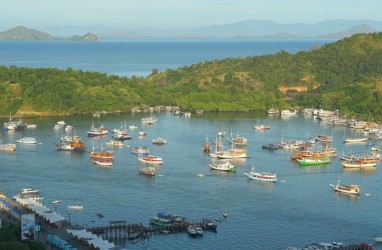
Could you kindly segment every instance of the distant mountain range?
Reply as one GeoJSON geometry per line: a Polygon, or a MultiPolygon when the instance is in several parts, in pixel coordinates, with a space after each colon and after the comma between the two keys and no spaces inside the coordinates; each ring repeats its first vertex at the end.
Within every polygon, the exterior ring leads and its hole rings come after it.
{"type": "Polygon", "coordinates": [[[281,24],[267,20],[248,20],[224,25],[216,25],[187,29],[138,29],[118,27],[107,27],[99,25],[95,26],[54,26],[41,29],[45,32],[26,28],[21,26],[4,32],[0,32],[0,40],[77,40],[95,41],[99,39],[104,40],[150,39],[284,39],[341,39],[359,33],[370,33],[382,31],[382,21],[366,20],[359,20],[355,21],[347,20],[330,20],[312,24],[295,23],[289,24],[281,24]],[[84,36],[72,36],[67,34],[86,33],[84,36]],[[56,36],[49,35],[54,33],[56,36]]]}
{"type": "Polygon", "coordinates": [[[18,26],[18,27],[8,30],[4,32],[0,32],[0,40],[10,40],[14,41],[18,40],[33,41],[64,41],[62,40],[69,41],[98,41],[98,37],[94,34],[88,33],[82,36],[76,35],[66,38],[60,37],[55,37],[45,32],[40,31],[35,29],[29,29],[23,26],[18,26]]]}

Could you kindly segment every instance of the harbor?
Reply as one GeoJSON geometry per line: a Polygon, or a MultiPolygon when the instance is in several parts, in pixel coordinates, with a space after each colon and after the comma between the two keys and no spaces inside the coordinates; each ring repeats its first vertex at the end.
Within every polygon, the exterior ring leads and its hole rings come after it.
{"type": "MultiPolygon", "coordinates": [[[[344,135],[361,134],[343,126],[328,126],[310,116],[299,114],[285,118],[280,116],[270,117],[263,113],[213,113],[193,114],[189,117],[174,116],[172,112],[153,112],[158,121],[154,124],[142,125],[140,120],[149,114],[109,114],[101,116],[102,124],[111,131],[126,120],[127,127],[133,124],[139,125],[137,129],[127,130],[133,139],[124,142],[130,146],[108,148],[113,154],[113,167],[106,167],[94,164],[90,158],[94,146],[96,152],[110,140],[111,135],[96,137],[88,137],[86,132],[92,124],[92,116],[28,118],[24,121],[38,125],[34,129],[2,132],[3,144],[11,143],[22,137],[36,137],[38,144],[17,144],[17,150],[10,152],[1,151],[2,170],[0,189],[7,197],[14,197],[23,187],[40,190],[38,197],[44,198],[38,202],[65,218],[60,227],[44,224],[39,236],[47,239],[49,231],[52,240],[64,239],[79,249],[83,244],[76,237],[64,230],[78,230],[91,229],[98,233],[101,239],[115,244],[116,249],[142,249],[145,244],[154,249],[175,249],[182,245],[184,249],[207,248],[211,249],[236,248],[239,241],[241,249],[248,249],[254,246],[259,249],[282,249],[288,246],[302,247],[311,242],[325,242],[340,241],[347,245],[363,242],[372,242],[374,235],[380,235],[378,212],[380,201],[380,161],[371,169],[348,169],[342,166],[340,157],[331,157],[330,163],[323,165],[301,166],[290,157],[297,151],[292,149],[264,150],[261,145],[279,141],[305,140],[309,137],[319,135],[330,135],[333,141],[331,147],[336,148],[338,153],[365,153],[371,151],[367,144],[356,143],[352,144],[343,143],[344,135]],[[218,132],[226,130],[228,139],[231,129],[233,134],[247,139],[246,154],[249,158],[215,159],[216,163],[229,162],[236,166],[236,172],[213,170],[209,166],[213,161],[212,157],[201,150],[206,141],[212,144],[218,132]],[[203,237],[190,237],[186,227],[157,229],[151,231],[150,219],[163,210],[186,217],[191,224],[199,224],[208,217],[218,225],[217,233],[206,231],[203,237]],[[139,169],[144,166],[130,150],[136,147],[146,147],[150,149],[150,154],[162,157],[164,163],[156,166],[156,176],[139,174],[139,169]],[[63,136],[76,133],[88,147],[83,151],[58,151],[55,145],[63,136]],[[360,186],[361,195],[348,195],[342,192],[335,192],[330,184],[336,184],[339,177],[343,185],[355,184],[360,186]],[[250,173],[253,165],[258,173],[277,173],[277,182],[265,182],[251,179],[243,173],[250,173]],[[62,119],[73,126],[72,133],[52,129],[55,123],[62,119]],[[164,146],[152,145],[152,140],[160,136],[168,141],[164,146]],[[271,129],[263,131],[254,129],[252,124],[267,124],[271,129]],[[139,139],[138,131],[145,131],[148,135],[139,139]],[[228,213],[228,217],[224,218],[222,213],[228,213]],[[78,209],[73,212],[69,207],[78,209]]],[[[225,138],[223,149],[231,147],[225,138]]],[[[377,147],[380,141],[374,141],[377,147]]]]}

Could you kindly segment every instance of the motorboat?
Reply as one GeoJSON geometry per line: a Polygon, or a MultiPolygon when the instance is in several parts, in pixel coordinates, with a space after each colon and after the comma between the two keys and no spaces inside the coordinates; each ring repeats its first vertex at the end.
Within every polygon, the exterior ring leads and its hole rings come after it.
{"type": "Polygon", "coordinates": [[[251,172],[247,173],[244,173],[244,175],[248,176],[250,179],[262,181],[271,182],[275,182],[277,181],[277,177],[276,173],[264,172],[255,172],[255,168],[252,166],[251,172]]]}
{"type": "Polygon", "coordinates": [[[189,235],[194,237],[198,236],[202,236],[204,235],[204,231],[203,231],[202,227],[201,227],[198,225],[191,225],[187,227],[187,231],[189,235]]]}
{"type": "Polygon", "coordinates": [[[89,131],[87,131],[88,137],[90,137],[103,136],[108,134],[108,129],[106,128],[102,125],[99,127],[95,127],[93,124],[89,131]]]}
{"type": "Polygon", "coordinates": [[[23,137],[18,140],[16,140],[17,143],[24,144],[37,144],[37,141],[35,137],[23,137]]]}

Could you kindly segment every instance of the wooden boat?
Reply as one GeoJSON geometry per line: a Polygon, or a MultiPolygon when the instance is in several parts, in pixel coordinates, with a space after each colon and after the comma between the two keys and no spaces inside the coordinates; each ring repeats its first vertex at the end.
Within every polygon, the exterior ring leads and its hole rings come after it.
{"type": "Polygon", "coordinates": [[[377,160],[373,160],[359,159],[353,159],[353,160],[341,162],[342,165],[346,168],[360,168],[371,167],[375,167],[377,163],[377,160]]]}
{"type": "Polygon", "coordinates": [[[231,148],[231,149],[224,151],[222,151],[215,153],[216,157],[221,159],[225,159],[242,158],[247,158],[246,151],[247,150],[243,149],[231,148]]]}
{"type": "Polygon", "coordinates": [[[209,143],[208,142],[208,138],[206,138],[206,142],[204,144],[202,148],[202,151],[205,153],[210,153],[211,151],[211,147],[209,143]]]}
{"type": "Polygon", "coordinates": [[[161,145],[163,145],[167,143],[167,140],[164,139],[160,137],[156,138],[152,140],[152,144],[161,145]]]}
{"type": "Polygon", "coordinates": [[[89,154],[92,160],[93,159],[114,159],[114,152],[106,151],[93,152],[95,151],[93,150],[94,151],[89,153],[89,154]]]}
{"type": "Polygon", "coordinates": [[[16,140],[17,143],[24,144],[37,144],[37,141],[35,137],[23,137],[18,140],[16,140]]]}
{"type": "Polygon", "coordinates": [[[228,172],[236,172],[236,166],[235,166],[229,162],[219,163],[214,162],[211,164],[209,164],[209,166],[212,170],[216,170],[228,172]]]}
{"type": "Polygon", "coordinates": [[[333,189],[335,191],[343,193],[351,194],[360,195],[361,191],[359,186],[357,185],[341,185],[339,184],[340,180],[338,180],[337,184],[330,184],[330,185],[333,189]]]}
{"type": "Polygon", "coordinates": [[[247,173],[244,173],[244,175],[248,176],[250,179],[262,181],[271,182],[276,182],[277,180],[277,176],[275,173],[263,172],[255,172],[255,169],[252,165],[252,169],[251,172],[247,173]]]}
{"type": "Polygon", "coordinates": [[[162,157],[155,156],[151,155],[147,155],[143,156],[139,156],[138,159],[141,162],[151,164],[163,164],[163,160],[162,157]]]}
{"type": "Polygon", "coordinates": [[[333,140],[332,136],[324,135],[318,135],[314,138],[318,141],[331,143],[329,142],[333,142],[333,140]]]}
{"type": "Polygon", "coordinates": [[[84,151],[86,148],[86,146],[79,136],[74,136],[67,142],[56,144],[56,146],[58,150],[67,151],[84,151]]]}
{"type": "Polygon", "coordinates": [[[155,176],[156,172],[156,169],[153,167],[146,167],[148,166],[140,168],[139,169],[139,173],[142,174],[151,176],[155,176]]]}
{"type": "Polygon", "coordinates": [[[308,157],[310,158],[305,158],[297,159],[298,162],[300,166],[307,166],[320,165],[324,165],[330,163],[330,161],[327,157],[317,158],[312,158],[308,157]]]}
{"type": "Polygon", "coordinates": [[[131,153],[136,154],[149,154],[149,148],[145,147],[134,147],[133,149],[132,147],[131,153]]]}

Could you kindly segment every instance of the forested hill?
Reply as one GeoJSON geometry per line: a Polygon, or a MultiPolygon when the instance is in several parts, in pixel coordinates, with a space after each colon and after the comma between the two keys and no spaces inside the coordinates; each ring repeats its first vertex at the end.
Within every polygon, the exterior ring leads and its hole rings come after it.
{"type": "Polygon", "coordinates": [[[178,69],[159,72],[154,69],[151,75],[145,78],[126,78],[94,72],[84,72],[80,70],[37,69],[12,67],[0,67],[0,115],[37,115],[74,114],[98,110],[113,111],[128,111],[133,107],[144,105],[177,105],[184,109],[191,110],[199,109],[215,111],[238,111],[265,110],[271,107],[288,108],[292,106],[337,109],[348,115],[360,114],[365,118],[382,119],[382,104],[380,99],[382,84],[382,32],[372,34],[361,34],[305,52],[290,54],[284,51],[274,54],[236,59],[231,58],[195,64],[178,69]]]}

